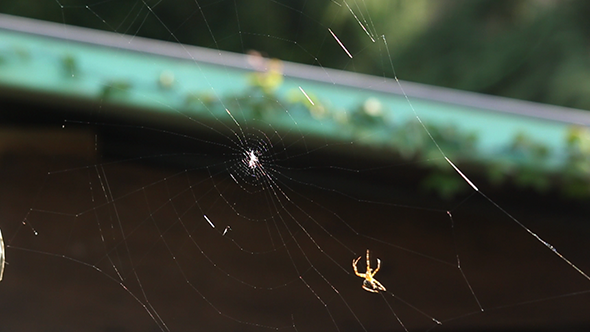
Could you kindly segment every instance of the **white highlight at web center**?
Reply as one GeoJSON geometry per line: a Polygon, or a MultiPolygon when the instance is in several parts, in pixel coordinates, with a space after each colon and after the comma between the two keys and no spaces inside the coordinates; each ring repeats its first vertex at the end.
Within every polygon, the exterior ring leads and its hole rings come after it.
{"type": "Polygon", "coordinates": [[[258,158],[255,154],[254,150],[250,150],[248,154],[249,159],[248,162],[248,167],[252,169],[256,167],[258,163],[258,158]]]}

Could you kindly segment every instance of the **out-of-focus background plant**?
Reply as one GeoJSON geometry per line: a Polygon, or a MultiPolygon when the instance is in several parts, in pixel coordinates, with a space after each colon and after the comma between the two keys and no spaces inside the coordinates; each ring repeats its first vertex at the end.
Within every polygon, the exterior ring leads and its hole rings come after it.
{"type": "MultiPolygon", "coordinates": [[[[354,1],[234,1],[200,0],[198,8],[193,1],[179,0],[172,6],[160,6],[157,1],[145,1],[167,25],[179,42],[243,53],[252,49],[264,51],[266,57],[317,65],[315,58],[321,59],[321,66],[357,71],[377,75],[393,76],[390,68],[380,60],[386,55],[383,47],[371,47],[372,41],[348,10],[347,4],[357,13],[364,14],[368,31],[378,43],[381,35],[386,36],[397,74],[402,79],[440,86],[590,110],[590,58],[587,53],[590,42],[590,2],[583,0],[366,0],[361,3],[354,1]],[[313,17],[324,17],[354,56],[354,62],[349,59],[338,45],[326,43],[320,36],[327,35],[327,27],[313,17]]],[[[32,0],[28,1],[5,1],[0,3],[0,12],[111,31],[167,40],[173,38],[155,16],[148,13],[145,5],[138,6],[135,0],[117,4],[115,11],[111,1],[62,1],[63,9],[57,1],[32,0]],[[105,22],[122,22],[120,26],[109,26],[105,22]],[[130,13],[142,19],[125,19],[130,13]]]]}
{"type": "MultiPolygon", "coordinates": [[[[433,85],[590,110],[590,20],[590,2],[582,0],[424,0],[400,1],[364,0],[361,7],[356,1],[276,1],[233,1],[201,0],[198,7],[193,1],[178,0],[173,5],[159,6],[157,1],[119,3],[75,0],[65,2],[33,0],[0,2],[0,12],[105,30],[243,53],[261,50],[264,54],[255,54],[252,59],[267,57],[297,62],[322,66],[392,77],[392,68],[382,60],[392,58],[398,78],[433,85]],[[326,21],[354,55],[354,61],[350,60],[336,43],[325,43],[326,21]],[[368,13],[367,17],[361,17],[368,30],[360,29],[354,16],[350,14],[349,5],[357,14],[368,13]],[[379,43],[382,35],[387,37],[388,52],[384,47],[374,47],[373,43],[379,43]],[[135,20],[126,18],[130,13],[143,19],[135,20]],[[313,21],[313,17],[326,17],[321,22],[313,21]],[[118,27],[104,22],[121,22],[118,27]],[[148,5],[156,15],[148,13],[148,5]],[[161,21],[168,22],[164,30],[161,21]]],[[[332,122],[346,138],[391,151],[406,161],[431,160],[429,175],[423,182],[424,187],[448,198],[467,189],[466,184],[451,171],[417,120],[402,123],[388,117],[380,101],[372,98],[345,113],[332,109],[309,89],[313,105],[299,90],[284,96],[276,93],[282,82],[281,61],[275,59],[250,76],[248,90],[235,95],[223,97],[223,102],[200,92],[188,95],[185,100],[186,109],[207,108],[207,112],[225,112],[223,105],[238,104],[250,117],[267,120],[291,114],[323,121],[332,122]]],[[[566,139],[567,146],[561,163],[556,164],[549,160],[549,148],[521,133],[494,158],[481,158],[477,150],[477,133],[463,131],[451,125],[439,126],[427,123],[429,133],[455,163],[474,167],[484,173],[491,184],[500,185],[509,182],[541,192],[556,190],[569,197],[584,198],[590,196],[590,131],[583,127],[572,127],[566,139]]],[[[105,84],[102,99],[123,97],[133,86],[131,82],[122,79],[105,84]]],[[[69,76],[77,71],[76,59],[65,56],[62,70],[69,76]]]]}

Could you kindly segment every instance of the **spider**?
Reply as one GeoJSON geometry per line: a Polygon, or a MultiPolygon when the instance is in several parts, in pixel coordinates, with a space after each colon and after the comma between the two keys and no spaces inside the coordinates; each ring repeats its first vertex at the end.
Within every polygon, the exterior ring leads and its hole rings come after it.
{"type": "Polygon", "coordinates": [[[356,275],[365,279],[363,282],[362,288],[370,292],[377,293],[380,291],[386,291],[386,289],[380,282],[373,278],[375,274],[379,271],[380,267],[380,259],[377,258],[377,268],[374,270],[371,269],[370,264],[370,254],[367,248],[366,257],[366,273],[359,273],[357,269],[357,264],[359,260],[360,260],[362,256],[357,257],[359,258],[354,259],[352,263],[354,271],[356,275]]]}

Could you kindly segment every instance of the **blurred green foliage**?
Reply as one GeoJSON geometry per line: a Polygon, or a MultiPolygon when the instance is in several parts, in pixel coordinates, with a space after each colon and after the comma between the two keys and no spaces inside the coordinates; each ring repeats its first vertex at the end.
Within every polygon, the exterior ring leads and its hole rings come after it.
{"type": "Polygon", "coordinates": [[[122,79],[118,79],[116,80],[112,80],[105,83],[99,95],[101,99],[118,99],[125,98],[129,91],[132,87],[132,84],[128,80],[122,79]]]}
{"type": "MultiPolygon", "coordinates": [[[[275,1],[261,0],[239,1],[212,0],[140,1],[61,1],[31,0],[0,2],[0,12],[118,32],[244,53],[254,50],[263,55],[285,60],[387,76],[397,75],[401,79],[454,88],[585,109],[590,109],[590,60],[588,49],[590,38],[590,2],[582,0],[391,0],[275,1]],[[329,35],[328,28],[333,30],[354,56],[351,60],[329,35]]],[[[548,148],[521,133],[493,160],[482,160],[477,150],[477,134],[463,132],[452,126],[428,126],[428,132],[416,120],[401,124],[388,119],[378,100],[370,99],[345,113],[330,109],[321,103],[321,97],[307,91],[314,105],[299,91],[294,91],[284,98],[275,93],[282,82],[280,61],[276,61],[266,70],[251,74],[249,89],[224,101],[196,92],[186,96],[186,110],[206,109],[208,113],[225,112],[223,105],[239,104],[235,109],[243,110],[249,117],[268,120],[286,115],[332,122],[346,138],[383,149],[408,161],[426,160],[430,174],[423,182],[424,187],[448,198],[469,189],[444,160],[428,135],[430,133],[450,159],[464,167],[471,167],[486,175],[491,184],[500,185],[507,182],[542,192],[557,190],[569,197],[586,198],[590,196],[590,131],[586,128],[572,128],[567,139],[562,164],[550,166],[548,148]],[[388,140],[372,139],[385,136],[388,140]]],[[[126,79],[107,82],[100,95],[103,99],[124,98],[133,87],[126,79]]],[[[78,76],[76,60],[67,56],[62,59],[63,72],[70,76],[78,76]]],[[[161,89],[170,89],[175,80],[160,76],[161,89]]]]}
{"type": "Polygon", "coordinates": [[[381,37],[386,36],[389,53],[399,78],[429,84],[590,110],[590,58],[587,53],[590,37],[590,2],[583,0],[410,0],[328,0],[316,1],[294,0],[260,0],[238,1],[229,0],[121,1],[73,0],[0,1],[0,12],[118,32],[239,52],[254,50],[272,58],[388,76],[393,75],[389,56],[381,37]],[[334,31],[354,56],[350,60],[329,34],[328,27],[334,31]]]}
{"type": "Polygon", "coordinates": [[[586,197],[590,196],[590,129],[583,127],[573,127],[567,138],[567,167],[563,168],[562,175],[565,184],[563,192],[570,197],[586,197]]]}

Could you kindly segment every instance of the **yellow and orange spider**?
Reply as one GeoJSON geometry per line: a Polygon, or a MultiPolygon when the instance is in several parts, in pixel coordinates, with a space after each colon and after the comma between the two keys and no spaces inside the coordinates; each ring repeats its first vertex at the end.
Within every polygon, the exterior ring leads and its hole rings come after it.
{"type": "Polygon", "coordinates": [[[379,271],[380,267],[380,259],[377,258],[377,266],[375,270],[372,270],[370,266],[370,254],[367,248],[366,257],[366,273],[359,273],[357,269],[357,265],[358,261],[363,257],[359,256],[358,258],[354,259],[352,263],[354,271],[356,275],[365,279],[363,282],[362,288],[370,292],[377,293],[380,291],[386,291],[386,289],[378,280],[374,279],[374,275],[379,271]]]}

